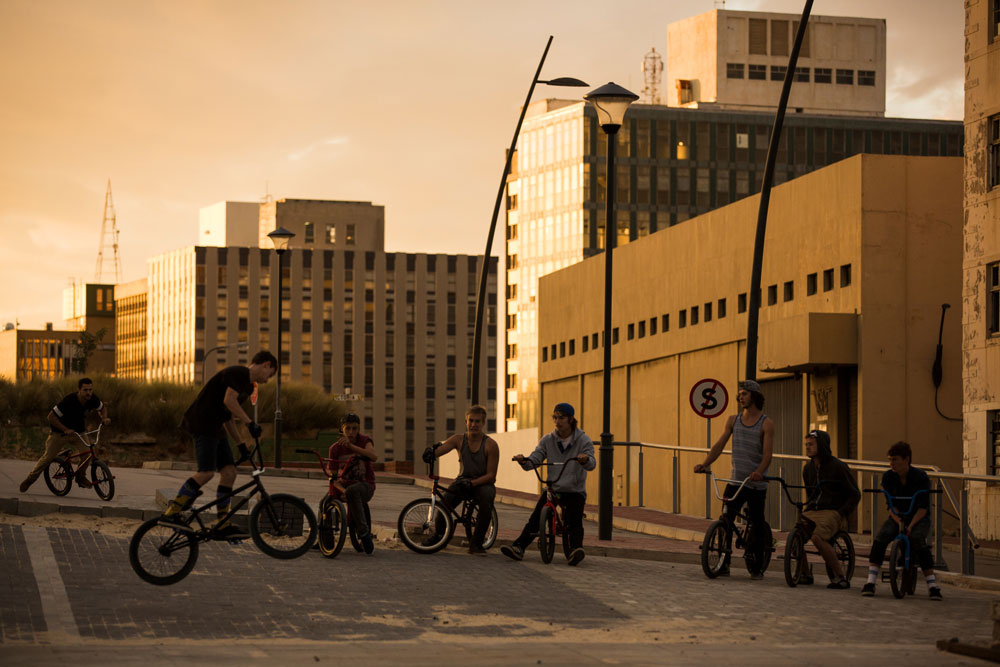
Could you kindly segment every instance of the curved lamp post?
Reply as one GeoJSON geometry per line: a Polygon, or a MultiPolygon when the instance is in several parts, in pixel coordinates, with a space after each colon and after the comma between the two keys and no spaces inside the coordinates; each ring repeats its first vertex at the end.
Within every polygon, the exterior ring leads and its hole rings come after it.
{"type": "Polygon", "coordinates": [[[603,353],[603,422],[600,446],[599,493],[599,540],[610,540],[612,536],[613,449],[610,419],[610,396],[612,329],[611,325],[613,248],[616,240],[615,207],[616,186],[615,181],[616,171],[615,162],[617,135],[629,105],[639,99],[637,95],[613,83],[608,83],[587,94],[583,97],[593,105],[598,117],[598,121],[608,140],[607,157],[605,246],[605,279],[603,353]]]}
{"type": "Polygon", "coordinates": [[[202,384],[204,384],[206,380],[206,368],[211,354],[220,350],[235,347],[239,350],[247,350],[250,344],[246,341],[241,341],[239,342],[216,346],[208,350],[205,355],[203,363],[202,384]]]}
{"type": "Polygon", "coordinates": [[[567,77],[561,77],[549,80],[538,79],[553,38],[549,37],[523,105],[506,158],[492,217],[484,254],[484,259],[480,273],[475,320],[471,382],[471,402],[474,406],[480,402],[479,390],[480,362],[483,324],[490,257],[499,212],[520,130],[536,84],[570,87],[585,87],[589,85],[578,79],[567,77]]]}
{"type": "Polygon", "coordinates": [[[296,235],[283,227],[279,227],[268,234],[278,255],[277,286],[277,350],[278,368],[276,374],[276,387],[274,425],[275,468],[282,468],[282,460],[281,445],[282,439],[281,422],[282,418],[281,407],[282,349],[282,330],[283,282],[282,259],[291,239],[296,235]]]}

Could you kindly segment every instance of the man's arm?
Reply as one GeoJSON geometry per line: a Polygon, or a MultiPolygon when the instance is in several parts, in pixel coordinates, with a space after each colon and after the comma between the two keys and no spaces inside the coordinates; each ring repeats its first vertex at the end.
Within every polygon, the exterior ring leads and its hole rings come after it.
{"type": "MultiPolygon", "coordinates": [[[[231,414],[237,417],[245,423],[248,424],[253,421],[242,408],[239,403],[239,395],[237,391],[231,387],[227,387],[223,402],[225,406],[231,414]]],[[[239,438],[238,435],[233,437],[239,438]]]]}
{"type": "Polygon", "coordinates": [[[497,474],[499,458],[499,449],[496,443],[491,439],[484,439],[485,452],[487,457],[487,469],[484,475],[471,480],[472,486],[495,484],[497,474]]]}
{"type": "Polygon", "coordinates": [[[97,411],[101,419],[103,425],[108,425],[111,421],[108,416],[107,404],[101,403],[101,404],[97,411]]]}
{"type": "Polygon", "coordinates": [[[583,466],[584,469],[588,471],[594,470],[596,466],[596,461],[594,445],[590,438],[584,435],[585,439],[581,444],[580,455],[576,458],[583,466]]]}
{"type": "Polygon", "coordinates": [[[850,468],[845,463],[841,467],[842,482],[847,490],[847,496],[838,511],[845,518],[849,516],[861,499],[861,494],[850,468]]]}
{"type": "Polygon", "coordinates": [[[462,439],[462,434],[455,434],[438,444],[434,449],[435,457],[439,458],[450,451],[458,449],[461,445],[462,439]]]}
{"type": "Polygon", "coordinates": [[[369,439],[364,447],[359,446],[348,442],[350,449],[357,454],[363,456],[373,462],[377,460],[377,454],[372,440],[369,439]]]}
{"type": "Polygon", "coordinates": [[[47,421],[56,429],[64,434],[68,435],[73,433],[74,431],[66,427],[58,418],[53,409],[47,414],[47,421]]]}
{"type": "Polygon", "coordinates": [[[733,431],[736,416],[734,415],[728,418],[722,433],[710,450],[703,463],[695,465],[694,472],[699,473],[707,470],[710,466],[721,454],[725,446],[733,431]]]}
{"type": "Polygon", "coordinates": [[[771,461],[773,452],[773,441],[775,429],[773,421],[767,418],[762,427],[763,442],[762,453],[762,461],[758,467],[750,476],[751,481],[762,481],[764,474],[767,470],[771,461]]]}

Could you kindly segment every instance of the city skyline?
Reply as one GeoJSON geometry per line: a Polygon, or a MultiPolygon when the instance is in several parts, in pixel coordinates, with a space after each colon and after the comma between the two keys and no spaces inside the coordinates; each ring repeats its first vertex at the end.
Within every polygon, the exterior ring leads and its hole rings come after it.
{"type": "MultiPolygon", "coordinates": [[[[298,4],[294,13],[275,17],[267,3],[133,5],[128,3],[6,2],[1,9],[0,79],[13,102],[3,109],[0,224],[6,238],[0,253],[0,277],[19,286],[0,301],[0,325],[17,320],[23,328],[42,327],[47,320],[60,325],[60,295],[70,278],[91,282],[97,255],[105,184],[111,178],[118,215],[124,282],[143,276],[149,256],[197,243],[198,209],[223,200],[258,201],[268,191],[275,197],[362,200],[386,207],[387,251],[481,253],[504,153],[526,89],[548,34],[556,36],[542,76],[576,76],[596,87],[610,79],[641,93],[640,61],[650,46],[665,54],[667,23],[714,9],[715,3],[704,0],[669,3],[628,2],[612,8],[555,2],[542,8],[513,2],[503,16],[450,1],[419,9],[398,2],[363,9],[314,2],[298,4]]],[[[958,3],[885,2],[874,13],[865,2],[845,0],[815,6],[815,13],[886,18],[888,48],[887,116],[961,119],[963,7],[958,3]],[[935,38],[949,28],[955,39],[935,38]]],[[[800,13],[801,1],[748,2],[726,2],[725,9],[800,13]]],[[[534,98],[564,96],[565,90],[538,88],[534,98]]],[[[660,93],[671,93],[667,71],[660,93]]]]}

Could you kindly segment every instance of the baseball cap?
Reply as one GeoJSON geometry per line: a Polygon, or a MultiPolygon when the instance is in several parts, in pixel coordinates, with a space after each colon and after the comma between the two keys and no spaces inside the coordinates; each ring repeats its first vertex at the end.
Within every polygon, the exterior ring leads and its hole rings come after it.
{"type": "Polygon", "coordinates": [[[557,404],[554,408],[554,412],[559,412],[568,417],[573,417],[575,413],[573,406],[568,403],[564,402],[557,404]]]}
{"type": "Polygon", "coordinates": [[[740,385],[741,388],[751,392],[762,393],[760,384],[753,380],[744,380],[740,385]]]}

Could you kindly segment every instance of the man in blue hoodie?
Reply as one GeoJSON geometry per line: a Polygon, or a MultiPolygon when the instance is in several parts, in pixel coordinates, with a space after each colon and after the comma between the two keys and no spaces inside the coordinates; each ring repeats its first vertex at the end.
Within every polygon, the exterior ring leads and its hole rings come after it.
{"type": "MultiPolygon", "coordinates": [[[[552,417],[555,425],[555,430],[544,436],[529,456],[518,455],[512,458],[526,470],[536,467],[544,461],[554,464],[560,463],[568,467],[550,477],[560,477],[552,487],[558,494],[560,504],[564,507],[563,520],[567,531],[570,548],[568,564],[575,567],[585,558],[583,546],[583,517],[586,498],[586,473],[596,467],[593,444],[590,438],[578,428],[573,406],[568,403],[560,403],[555,406],[552,417]],[[572,459],[581,465],[571,464],[572,459]]],[[[522,560],[525,548],[536,538],[540,514],[547,501],[546,493],[543,492],[519,537],[509,546],[501,546],[501,553],[514,560],[522,560]]]]}

